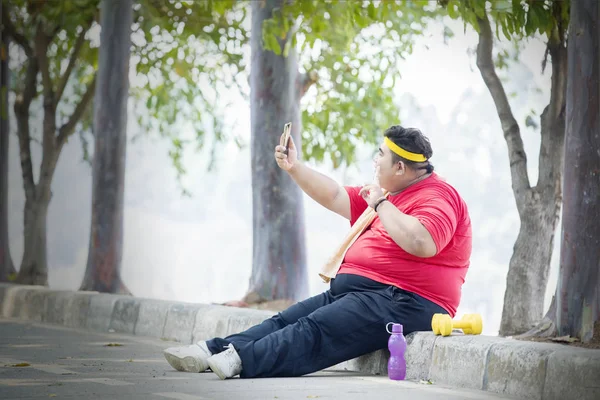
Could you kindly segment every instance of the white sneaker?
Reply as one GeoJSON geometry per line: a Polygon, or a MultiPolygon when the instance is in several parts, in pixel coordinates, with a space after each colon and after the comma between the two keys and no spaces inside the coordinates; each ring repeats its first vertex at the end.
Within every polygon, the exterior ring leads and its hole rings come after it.
{"type": "Polygon", "coordinates": [[[197,373],[202,372],[208,369],[207,359],[212,356],[205,342],[201,340],[201,342],[186,346],[166,348],[163,352],[164,356],[170,365],[178,371],[193,372],[197,373]]]}
{"type": "Polygon", "coordinates": [[[208,365],[213,372],[217,374],[219,378],[223,380],[229,378],[231,378],[241,373],[242,369],[242,362],[237,352],[231,343],[229,344],[226,350],[210,357],[207,361],[208,365]]]}

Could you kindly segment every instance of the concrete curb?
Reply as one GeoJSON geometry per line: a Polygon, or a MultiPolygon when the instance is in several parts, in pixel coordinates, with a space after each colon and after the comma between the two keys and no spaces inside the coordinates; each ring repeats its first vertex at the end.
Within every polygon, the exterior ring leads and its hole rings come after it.
{"type": "MultiPolygon", "coordinates": [[[[420,332],[408,335],[407,368],[407,380],[430,380],[436,383],[465,388],[483,390],[522,399],[538,399],[542,400],[565,399],[600,399],[600,351],[569,347],[558,344],[527,342],[495,337],[455,335],[448,337],[435,336],[430,332],[420,332]]],[[[261,310],[234,308],[214,305],[174,302],[89,292],[60,291],[36,286],[26,286],[0,283],[0,316],[101,332],[114,332],[179,341],[186,344],[215,337],[222,337],[244,330],[272,316],[273,312],[261,310]]],[[[331,368],[386,376],[389,352],[382,350],[337,365],[331,368]]]]}

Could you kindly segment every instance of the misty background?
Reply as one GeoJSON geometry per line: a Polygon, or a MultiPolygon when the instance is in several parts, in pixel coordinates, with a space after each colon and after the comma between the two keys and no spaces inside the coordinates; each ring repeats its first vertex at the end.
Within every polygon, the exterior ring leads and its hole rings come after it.
{"type": "MultiPolygon", "coordinates": [[[[169,155],[170,141],[155,134],[139,131],[130,104],[129,139],[126,168],[123,259],[121,275],[125,284],[135,296],[198,303],[217,303],[241,298],[246,292],[251,272],[252,252],[252,225],[250,153],[249,145],[240,149],[233,143],[220,145],[213,171],[207,171],[209,147],[199,152],[192,145],[185,151],[184,166],[188,170],[182,184],[192,193],[192,197],[183,197],[169,155]]],[[[511,187],[507,148],[493,101],[475,65],[475,56],[470,54],[477,45],[477,35],[469,30],[465,35],[461,22],[448,20],[444,23],[453,29],[455,37],[444,43],[442,23],[436,24],[417,40],[412,54],[402,62],[396,89],[400,124],[421,129],[430,139],[433,149],[432,162],[439,173],[462,194],[469,208],[473,226],[473,251],[457,317],[465,313],[477,312],[483,315],[484,334],[496,335],[499,327],[509,262],[519,227],[519,220],[511,187]]],[[[91,166],[84,161],[81,139],[75,134],[63,149],[52,184],[53,195],[48,214],[48,268],[50,288],[77,290],[83,278],[87,259],[91,212],[91,166]]],[[[546,45],[539,39],[531,41],[520,54],[519,61],[501,73],[513,112],[519,124],[528,158],[528,171],[533,186],[536,182],[540,140],[539,129],[524,126],[526,117],[534,110],[536,123],[549,99],[550,66],[542,75],[541,65],[546,45]]],[[[311,296],[329,288],[316,274],[349,230],[349,222],[323,208],[305,195],[306,241],[311,296]]],[[[11,253],[16,269],[20,266],[23,249],[23,218],[24,196],[14,116],[11,103],[11,130],[9,156],[9,232],[11,253]]],[[[362,146],[355,165],[334,171],[330,163],[309,164],[345,185],[361,185],[370,181],[373,175],[372,157],[377,147],[362,146]]],[[[239,93],[231,92],[221,96],[227,101],[226,124],[250,145],[250,108],[239,93]]],[[[546,308],[555,290],[558,268],[560,236],[556,236],[545,304],[546,308]]],[[[42,146],[32,142],[34,173],[38,173],[42,146]]],[[[132,60],[130,86],[139,82],[132,60]]],[[[192,140],[196,133],[184,125],[180,128],[192,140]]],[[[278,144],[279,132],[273,132],[273,148],[278,144]]],[[[315,96],[318,85],[307,92],[306,97],[315,96]]]]}

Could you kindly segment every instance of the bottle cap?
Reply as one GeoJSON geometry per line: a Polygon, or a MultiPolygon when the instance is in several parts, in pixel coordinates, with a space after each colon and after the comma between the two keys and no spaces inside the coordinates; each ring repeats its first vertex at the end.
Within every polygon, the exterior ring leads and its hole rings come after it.
{"type": "Polygon", "coordinates": [[[390,323],[386,324],[386,331],[391,334],[396,333],[403,333],[403,328],[402,324],[392,322],[388,322],[390,323]],[[392,325],[392,331],[389,330],[389,325],[392,325]]]}

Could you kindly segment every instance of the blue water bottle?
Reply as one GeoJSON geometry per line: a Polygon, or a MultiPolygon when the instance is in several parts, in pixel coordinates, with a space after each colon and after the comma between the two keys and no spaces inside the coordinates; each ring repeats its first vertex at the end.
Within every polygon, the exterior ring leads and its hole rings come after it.
{"type": "Polygon", "coordinates": [[[405,355],[407,348],[407,343],[403,333],[403,325],[395,323],[388,323],[386,326],[386,331],[391,334],[391,335],[388,341],[388,348],[390,352],[390,356],[388,362],[388,378],[394,380],[404,380],[406,376],[406,364],[405,355]],[[392,331],[390,332],[388,328],[390,324],[392,324],[392,331]]]}

